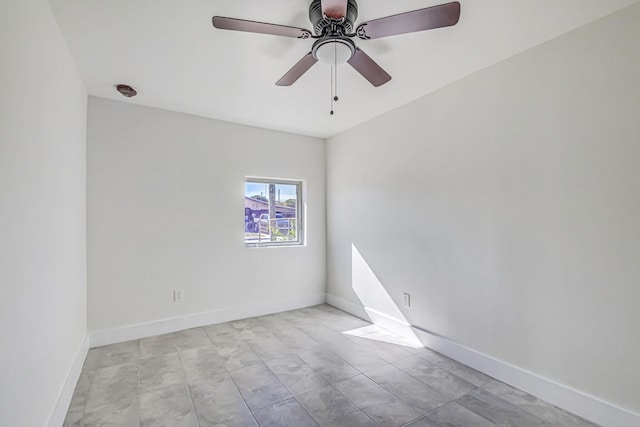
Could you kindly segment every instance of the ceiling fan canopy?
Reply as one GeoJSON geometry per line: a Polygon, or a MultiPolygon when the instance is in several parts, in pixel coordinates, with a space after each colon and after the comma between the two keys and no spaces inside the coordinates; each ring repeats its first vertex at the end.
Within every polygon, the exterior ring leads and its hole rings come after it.
{"type": "Polygon", "coordinates": [[[381,18],[355,25],[358,14],[358,5],[356,0],[313,0],[309,7],[309,18],[313,28],[313,33],[307,29],[225,17],[213,16],[212,21],[214,28],[229,30],[267,34],[304,39],[315,39],[311,50],[280,79],[275,84],[279,86],[290,86],[319,61],[325,63],[334,65],[348,63],[375,87],[380,86],[391,80],[391,76],[354,43],[353,38],[357,37],[362,40],[368,40],[439,28],[455,25],[459,19],[461,6],[457,1],[381,18]]]}
{"type": "Polygon", "coordinates": [[[354,25],[357,19],[358,13],[358,6],[356,0],[349,0],[345,1],[341,0],[324,0],[313,0],[309,7],[309,19],[313,27],[314,32],[316,36],[321,36],[326,25],[327,19],[344,19],[343,28],[345,33],[353,33],[354,25]]]}

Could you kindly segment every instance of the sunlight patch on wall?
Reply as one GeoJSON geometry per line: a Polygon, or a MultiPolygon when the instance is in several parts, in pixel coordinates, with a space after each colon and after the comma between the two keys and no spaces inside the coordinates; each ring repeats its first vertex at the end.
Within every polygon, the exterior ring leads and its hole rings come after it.
{"type": "Polygon", "coordinates": [[[369,317],[374,324],[380,327],[399,335],[412,345],[422,345],[413,331],[409,322],[388,293],[374,272],[356,247],[352,242],[352,288],[361,302],[369,317]]]}

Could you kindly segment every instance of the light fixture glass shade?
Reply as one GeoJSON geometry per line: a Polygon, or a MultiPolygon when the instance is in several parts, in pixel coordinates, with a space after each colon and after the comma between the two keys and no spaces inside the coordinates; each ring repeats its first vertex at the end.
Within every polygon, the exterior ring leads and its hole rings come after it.
{"type": "Polygon", "coordinates": [[[352,49],[344,43],[336,41],[332,41],[321,45],[317,49],[315,53],[317,59],[322,62],[331,65],[336,64],[340,65],[345,63],[352,57],[352,49]]]}

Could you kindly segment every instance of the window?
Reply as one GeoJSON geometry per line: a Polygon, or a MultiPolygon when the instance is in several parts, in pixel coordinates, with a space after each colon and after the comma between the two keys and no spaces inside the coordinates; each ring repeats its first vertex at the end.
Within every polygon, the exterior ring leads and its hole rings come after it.
{"type": "Polygon", "coordinates": [[[247,178],[245,185],[245,246],[270,246],[299,244],[303,243],[303,236],[301,200],[302,184],[298,181],[291,181],[255,178],[247,178]]]}

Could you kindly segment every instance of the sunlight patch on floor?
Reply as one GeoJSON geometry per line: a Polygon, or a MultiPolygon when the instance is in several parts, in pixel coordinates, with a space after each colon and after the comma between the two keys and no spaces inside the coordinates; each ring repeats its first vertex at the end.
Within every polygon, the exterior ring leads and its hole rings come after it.
{"type": "Polygon", "coordinates": [[[422,348],[423,346],[419,340],[401,336],[393,333],[383,328],[373,325],[359,328],[343,332],[343,334],[349,335],[372,340],[378,341],[410,348],[422,348]]]}

